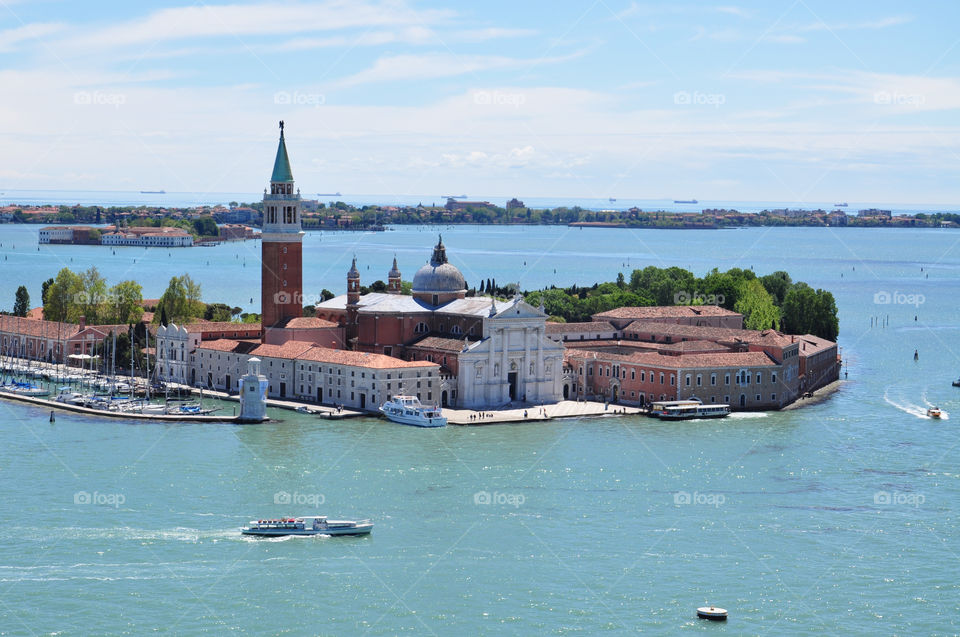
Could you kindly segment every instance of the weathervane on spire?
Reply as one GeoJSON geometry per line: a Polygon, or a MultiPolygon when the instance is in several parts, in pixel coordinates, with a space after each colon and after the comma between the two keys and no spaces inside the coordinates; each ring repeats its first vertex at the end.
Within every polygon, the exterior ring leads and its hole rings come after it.
{"type": "Polygon", "coordinates": [[[282,120],[279,121],[279,127],[282,135],[283,132],[284,126],[284,121],[282,120]]]}

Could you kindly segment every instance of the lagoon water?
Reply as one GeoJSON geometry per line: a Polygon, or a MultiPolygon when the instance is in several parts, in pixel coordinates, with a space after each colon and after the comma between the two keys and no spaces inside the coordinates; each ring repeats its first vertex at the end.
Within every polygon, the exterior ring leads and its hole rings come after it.
{"type": "MultiPolygon", "coordinates": [[[[960,234],[950,230],[764,228],[714,231],[649,231],[461,226],[441,229],[449,256],[472,284],[489,277],[531,288],[608,280],[645,265],[680,265],[701,274],[710,268],[751,267],[761,274],[780,269],[835,294],[840,311],[840,341],[849,378],[838,393],[821,404],[779,413],[738,414],[720,421],[664,423],[640,417],[563,420],[548,423],[421,430],[369,418],[332,423],[292,412],[271,412],[280,421],[259,426],[133,425],[61,413],[52,425],[44,411],[2,402],[0,569],[0,634],[93,634],[557,634],[717,632],[727,634],[951,634],[959,631],[958,539],[960,390],[949,385],[960,373],[960,234]],[[375,519],[369,538],[246,539],[237,530],[250,518],[317,512],[375,519]],[[708,601],[731,611],[725,626],[696,620],[694,610],[708,601]],[[923,414],[934,403],[949,416],[938,423],[923,414]]],[[[110,281],[136,277],[148,296],[158,297],[170,276],[189,270],[202,284],[205,297],[252,309],[259,304],[257,242],[170,251],[67,246],[36,248],[36,226],[0,226],[0,307],[10,309],[16,286],[25,281],[36,298],[41,281],[65,265],[81,270],[95,263],[110,281]]],[[[306,294],[325,288],[342,294],[350,258],[356,253],[364,284],[385,276],[395,253],[407,280],[428,259],[437,228],[398,227],[383,233],[309,233],[304,241],[306,294]]]]}

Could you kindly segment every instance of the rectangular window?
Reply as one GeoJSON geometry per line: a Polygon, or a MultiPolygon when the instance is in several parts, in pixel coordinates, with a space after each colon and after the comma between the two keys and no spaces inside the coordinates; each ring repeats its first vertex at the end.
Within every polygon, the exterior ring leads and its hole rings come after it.
{"type": "Polygon", "coordinates": [[[664,373],[661,372],[659,376],[659,382],[662,386],[664,383],[664,373]]]}
{"type": "Polygon", "coordinates": [[[715,386],[716,385],[716,381],[717,379],[716,374],[711,374],[711,386],[715,386]]]}
{"type": "Polygon", "coordinates": [[[756,378],[756,383],[758,384],[762,384],[762,373],[758,372],[757,371],[756,378]]]}
{"type": "Polygon", "coordinates": [[[636,370],[635,369],[631,369],[631,380],[635,380],[636,374],[636,370]]]}
{"type": "Polygon", "coordinates": [[[772,393],[771,396],[771,400],[775,402],[777,400],[777,396],[776,393],[772,393]]]}
{"type": "Polygon", "coordinates": [[[691,384],[691,375],[687,374],[685,378],[685,386],[689,387],[691,384]]]}
{"type": "Polygon", "coordinates": [[[702,377],[699,373],[696,378],[696,383],[697,387],[703,386],[702,385],[702,377]]]}
{"type": "Polygon", "coordinates": [[[772,372],[771,375],[771,380],[772,384],[776,384],[777,380],[777,376],[776,372],[772,372]]]}
{"type": "Polygon", "coordinates": [[[730,385],[730,375],[731,374],[727,373],[724,378],[724,384],[726,385],[730,385]]]}

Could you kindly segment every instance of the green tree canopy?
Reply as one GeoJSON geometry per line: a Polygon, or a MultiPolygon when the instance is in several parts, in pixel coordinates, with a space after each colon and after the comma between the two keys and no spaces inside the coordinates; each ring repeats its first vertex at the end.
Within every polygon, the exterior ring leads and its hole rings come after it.
{"type": "Polygon", "coordinates": [[[13,309],[13,316],[25,317],[30,309],[29,304],[30,306],[29,294],[26,287],[22,285],[17,288],[15,296],[15,301],[13,309]]]}
{"type": "Polygon", "coordinates": [[[746,329],[756,330],[779,329],[780,319],[780,311],[774,303],[772,298],[761,283],[756,278],[741,282],[738,292],[738,300],[734,309],[744,315],[744,325],[746,329]]]}
{"type": "Polygon", "coordinates": [[[171,278],[167,288],[161,297],[158,306],[159,311],[155,315],[155,322],[159,320],[161,314],[165,314],[168,321],[172,323],[188,323],[190,319],[202,317],[206,308],[201,300],[201,287],[187,274],[180,276],[175,276],[171,278]]]}

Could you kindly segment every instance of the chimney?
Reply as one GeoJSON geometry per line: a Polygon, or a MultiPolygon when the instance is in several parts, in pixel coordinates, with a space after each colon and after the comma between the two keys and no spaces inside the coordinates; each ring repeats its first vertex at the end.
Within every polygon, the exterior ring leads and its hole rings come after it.
{"type": "Polygon", "coordinates": [[[80,316],[79,319],[79,330],[81,330],[85,329],[85,316],[80,316]]]}

